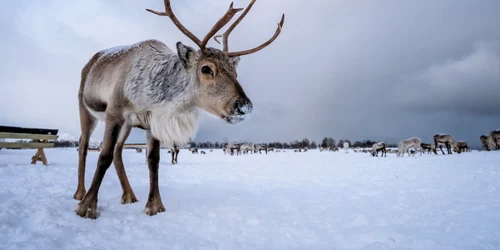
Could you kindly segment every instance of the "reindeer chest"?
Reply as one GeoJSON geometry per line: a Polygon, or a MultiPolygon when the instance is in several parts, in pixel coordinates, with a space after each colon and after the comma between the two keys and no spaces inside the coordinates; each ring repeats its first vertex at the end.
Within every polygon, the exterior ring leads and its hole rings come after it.
{"type": "Polygon", "coordinates": [[[127,112],[125,114],[126,122],[133,127],[141,128],[146,130],[150,130],[153,136],[162,142],[166,146],[173,146],[174,143],[181,145],[189,141],[189,139],[194,137],[198,127],[198,111],[194,108],[189,108],[167,107],[165,108],[155,109],[143,111],[127,112]]]}

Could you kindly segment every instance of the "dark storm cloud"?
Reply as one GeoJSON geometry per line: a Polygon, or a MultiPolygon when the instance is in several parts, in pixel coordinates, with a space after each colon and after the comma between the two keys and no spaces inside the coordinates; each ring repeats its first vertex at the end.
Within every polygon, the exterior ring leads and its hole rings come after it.
{"type": "MultiPolygon", "coordinates": [[[[267,1],[259,0],[252,11],[233,33],[230,39],[230,50],[246,49],[258,45],[272,35],[282,12],[286,12],[286,21],[281,35],[271,46],[256,54],[243,57],[239,67],[239,80],[254,104],[255,112],[249,121],[233,126],[205,114],[196,140],[220,140],[224,137],[234,140],[270,141],[277,140],[288,141],[308,137],[317,141],[324,136],[357,139],[370,138],[395,142],[411,136],[421,136],[424,141],[430,141],[432,134],[439,132],[452,133],[459,139],[469,140],[477,145],[479,135],[500,127],[499,101],[500,79],[500,28],[499,1],[460,1],[452,0],[430,1],[283,1],[267,1]]],[[[63,131],[79,135],[79,126],[76,97],[81,69],[95,51],[117,45],[128,44],[151,38],[162,39],[171,49],[177,40],[192,45],[166,18],[154,16],[145,12],[145,8],[162,9],[162,0],[132,1],[94,0],[82,2],[54,0],[45,2],[19,1],[6,3],[0,14],[1,51],[0,66],[2,92],[0,122],[26,126],[58,127],[63,131]],[[35,105],[31,101],[41,97],[45,100],[35,105]]],[[[225,11],[230,2],[222,1],[194,0],[181,2],[172,0],[174,8],[180,20],[196,34],[201,37],[225,11]]],[[[131,140],[142,140],[144,134],[138,130],[133,133],[131,140]]],[[[248,1],[236,0],[234,6],[245,7],[248,1]]],[[[94,136],[100,138],[102,134],[102,124],[94,136]]]]}

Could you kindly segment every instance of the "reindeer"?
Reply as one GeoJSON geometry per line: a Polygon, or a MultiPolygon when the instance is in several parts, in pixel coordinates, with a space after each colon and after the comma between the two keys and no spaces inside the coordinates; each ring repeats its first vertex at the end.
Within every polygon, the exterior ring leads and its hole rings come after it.
{"type": "Polygon", "coordinates": [[[265,145],[258,145],[255,147],[255,151],[253,152],[257,153],[257,151],[260,155],[262,151],[265,151],[266,155],[268,152],[268,147],[265,145]]]}
{"type": "Polygon", "coordinates": [[[253,155],[253,151],[254,147],[253,143],[249,143],[251,144],[242,144],[240,147],[240,151],[244,154],[248,154],[250,151],[253,155]]]}
{"type": "Polygon", "coordinates": [[[489,150],[499,150],[500,148],[500,128],[499,130],[495,130],[491,131],[487,138],[488,146],[489,150]]]}
{"type": "Polygon", "coordinates": [[[378,157],[378,152],[381,151],[382,153],[381,157],[386,157],[386,144],[383,142],[377,142],[379,143],[375,143],[372,145],[372,149],[371,152],[372,156],[377,157],[378,157]]]}
{"type": "Polygon", "coordinates": [[[201,154],[206,154],[206,152],[204,151],[200,151],[201,154]]]}
{"type": "Polygon", "coordinates": [[[428,152],[428,154],[432,154],[431,153],[433,150],[432,144],[422,143],[420,144],[423,152],[428,152]]]}
{"type": "Polygon", "coordinates": [[[235,150],[237,152],[237,156],[240,152],[240,144],[234,143],[229,143],[227,139],[228,138],[224,138],[224,142],[225,142],[223,149],[224,150],[224,154],[229,153],[231,154],[229,155],[234,155],[235,150]]]}
{"type": "Polygon", "coordinates": [[[468,143],[464,141],[460,141],[457,143],[457,147],[458,151],[463,152],[469,152],[470,148],[468,147],[468,143]]]}
{"type": "Polygon", "coordinates": [[[199,152],[198,153],[198,148],[190,148],[189,151],[193,154],[198,154],[199,152]]]}
{"type": "Polygon", "coordinates": [[[420,150],[420,155],[422,155],[421,139],[417,137],[412,137],[410,138],[399,141],[401,142],[398,145],[397,157],[403,157],[405,152],[408,153],[409,156],[411,156],[409,150],[411,148],[415,148],[415,149],[417,152],[419,148],[420,150]]]}
{"type": "Polygon", "coordinates": [[[488,136],[484,135],[481,135],[480,138],[480,140],[484,149],[488,151],[490,151],[490,149],[488,145],[488,136]]]}
{"type": "Polygon", "coordinates": [[[177,145],[178,144],[174,144],[172,149],[170,150],[171,152],[172,160],[172,164],[177,164],[177,158],[180,151],[177,145]]]}
{"type": "Polygon", "coordinates": [[[349,144],[346,140],[343,144],[344,153],[347,153],[345,154],[349,153],[349,144]]]}
{"type": "Polygon", "coordinates": [[[172,147],[174,143],[184,144],[195,134],[198,127],[198,109],[204,110],[230,124],[240,123],[252,113],[253,106],[237,79],[236,69],[241,56],[257,52],[271,44],[279,35],[284,23],[284,13],[273,36],[260,46],[247,50],[229,53],[228,38],[232,31],[248,13],[256,0],[252,0],[246,9],[224,34],[215,37],[223,37],[223,50],[207,47],[208,41],[242,9],[234,9],[233,3],[201,41],[179,21],[172,10],[170,0],[164,0],[165,12],[146,9],[153,14],[169,17],[176,27],[198,46],[198,50],[177,41],[175,52],[158,40],[146,40],[130,46],[117,47],[97,52],[83,68],[80,87],[78,93],[81,133],[79,144],[78,183],[74,198],[80,201],[75,212],[82,217],[95,219],[97,214],[97,201],[99,189],[108,168],[114,163],[123,191],[122,203],[138,202],[127,178],[122,158],[123,145],[133,127],[146,130],[147,158],[150,180],[150,189],[145,209],[145,214],[152,215],[165,211],[158,187],[158,174],[160,155],[160,146],[172,147]],[[105,136],[92,183],[87,193],[84,184],[86,158],[89,140],[98,120],[105,121],[105,136]]]}
{"type": "Polygon", "coordinates": [[[434,152],[437,156],[437,149],[439,145],[439,147],[443,155],[445,154],[442,148],[443,143],[446,146],[448,154],[452,154],[452,147],[457,153],[461,153],[457,146],[457,142],[451,135],[447,134],[437,134],[433,136],[434,140],[434,152]]]}

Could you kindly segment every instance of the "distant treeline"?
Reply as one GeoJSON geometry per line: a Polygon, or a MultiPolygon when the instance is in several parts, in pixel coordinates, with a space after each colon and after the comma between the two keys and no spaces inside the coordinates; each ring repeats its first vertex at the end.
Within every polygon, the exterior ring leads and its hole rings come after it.
{"type": "Polygon", "coordinates": [[[58,140],[54,142],[54,147],[59,148],[76,147],[78,147],[78,142],[76,141],[68,141],[64,140],[60,141],[58,140]]]}

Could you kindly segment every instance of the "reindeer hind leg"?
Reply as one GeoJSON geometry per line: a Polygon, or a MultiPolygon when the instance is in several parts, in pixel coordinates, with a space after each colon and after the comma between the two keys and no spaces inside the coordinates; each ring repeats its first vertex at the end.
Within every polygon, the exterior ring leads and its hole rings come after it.
{"type": "Polygon", "coordinates": [[[123,122],[122,118],[118,117],[112,117],[108,113],[106,119],[105,134],[102,149],[99,156],[97,166],[92,183],[88,191],[79,203],[75,212],[81,217],[94,219],[97,217],[97,204],[98,192],[103,179],[107,170],[113,162],[114,150],[123,122]]]}
{"type": "Polygon", "coordinates": [[[108,114],[106,118],[106,125],[102,149],[97,162],[97,168],[94,174],[94,177],[88,191],[83,198],[78,204],[76,211],[76,213],[81,217],[93,219],[97,218],[97,198],[100,186],[109,167],[113,161],[114,150],[123,122],[119,117],[112,117],[108,114]]]}
{"type": "Polygon", "coordinates": [[[87,109],[81,101],[79,107],[80,113],[81,135],[79,139],[79,144],[78,153],[79,157],[78,166],[78,182],[77,189],[73,197],[74,199],[78,200],[82,200],[86,192],[85,185],[85,179],[86,159],[88,151],[89,143],[90,138],[97,124],[97,119],[91,115],[87,109]]]}
{"type": "Polygon", "coordinates": [[[130,185],[125,169],[122,157],[122,153],[124,144],[130,133],[132,128],[129,125],[125,124],[121,128],[117,142],[115,147],[114,156],[114,161],[115,169],[117,174],[123,191],[121,201],[122,204],[128,204],[138,202],[138,201],[130,185]]]}

